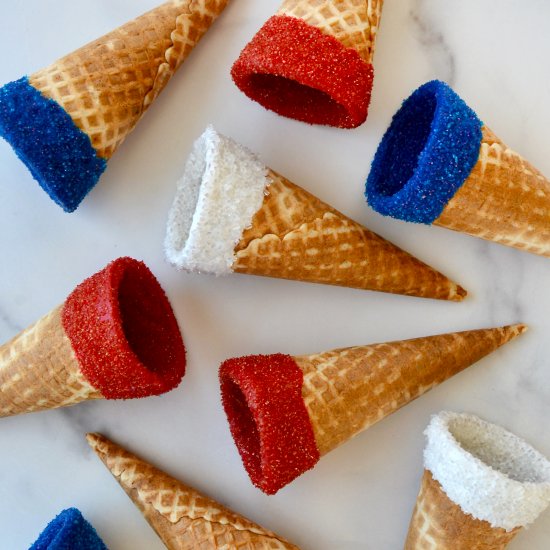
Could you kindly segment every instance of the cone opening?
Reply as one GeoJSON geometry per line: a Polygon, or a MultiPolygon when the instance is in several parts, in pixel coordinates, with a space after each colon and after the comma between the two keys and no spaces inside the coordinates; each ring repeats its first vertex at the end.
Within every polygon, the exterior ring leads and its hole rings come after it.
{"type": "Polygon", "coordinates": [[[249,75],[249,80],[246,86],[249,91],[246,95],[253,95],[255,100],[264,106],[280,115],[290,118],[299,120],[313,124],[321,124],[339,126],[350,117],[345,107],[323,90],[312,87],[287,77],[269,74],[257,74],[249,75]]]}
{"type": "Polygon", "coordinates": [[[78,548],[82,550],[107,550],[94,528],[86,521],[78,509],[74,508],[70,508],[61,512],[55,519],[51,521],[35,543],[31,546],[29,550],[53,550],[63,548],[78,548]]]}
{"type": "Polygon", "coordinates": [[[319,29],[298,18],[285,15],[278,15],[270,18],[243,51],[231,70],[236,84],[248,97],[280,115],[313,124],[321,124],[354,129],[366,120],[373,82],[373,67],[361,58],[356,50],[346,47],[334,37],[325,34],[319,29]]]}
{"type": "Polygon", "coordinates": [[[483,463],[513,480],[523,483],[543,483],[550,482],[550,469],[541,470],[540,465],[533,461],[532,448],[514,435],[489,425],[487,429],[482,429],[478,423],[463,417],[457,417],[449,421],[448,428],[451,435],[462,448],[483,463]]]}
{"type": "Polygon", "coordinates": [[[219,275],[231,273],[235,255],[235,247],[245,229],[251,225],[252,218],[263,202],[265,188],[268,183],[266,167],[258,161],[254,155],[232,140],[218,133],[210,126],[195,143],[186,165],[184,173],[178,184],[175,200],[170,210],[165,241],[165,251],[168,261],[178,268],[182,269],[219,275]]]}
{"type": "Polygon", "coordinates": [[[253,413],[247,402],[245,395],[234,381],[225,378],[222,383],[222,394],[224,397],[224,406],[227,413],[228,409],[234,417],[238,419],[238,425],[232,430],[233,436],[242,455],[246,451],[247,460],[246,464],[246,468],[250,476],[253,480],[262,478],[261,441],[257,423],[253,413]]]}
{"type": "Polygon", "coordinates": [[[428,441],[424,455],[426,468],[432,472],[433,476],[441,485],[446,494],[467,513],[478,519],[488,521],[492,525],[509,531],[517,527],[525,526],[534,521],[550,502],[550,462],[528,443],[501,427],[484,421],[472,415],[449,413],[441,413],[433,418],[426,431],[428,441]]]}
{"type": "Polygon", "coordinates": [[[73,212],[97,182],[107,166],[106,160],[98,156],[87,134],[77,127],[69,115],[57,102],[44,96],[30,84],[29,78],[25,77],[0,88],[0,134],[12,147],[17,155],[27,167],[34,178],[55,203],[62,207],[66,212],[73,212]]]}
{"type": "Polygon", "coordinates": [[[145,264],[129,258],[120,258],[77,287],[66,301],[63,311],[63,325],[87,379],[108,399],[134,398],[160,394],[170,390],[178,385],[185,372],[185,350],[177,322],[170,304],[161,286],[145,264]]]}
{"type": "Polygon", "coordinates": [[[220,381],[223,406],[227,416],[231,432],[245,467],[253,483],[267,494],[274,494],[291,481],[315,465],[320,458],[308,413],[302,397],[303,374],[294,359],[286,355],[276,354],[268,356],[249,356],[225,361],[220,368],[220,381]]]}
{"type": "Polygon", "coordinates": [[[366,185],[366,196],[371,207],[380,213],[411,222],[431,224],[440,216],[444,208],[469,176],[478,159],[482,136],[482,124],[476,115],[452,89],[443,82],[433,81],[420,87],[406,100],[394,117],[377,150],[366,185]]]}
{"type": "Polygon", "coordinates": [[[182,177],[182,183],[178,185],[178,194],[181,187],[181,203],[185,210],[178,218],[177,222],[178,226],[178,232],[172,235],[172,240],[170,244],[170,249],[175,253],[182,253],[189,238],[194,214],[197,210],[197,206],[201,187],[205,182],[207,171],[211,173],[212,154],[208,155],[208,146],[213,144],[213,137],[211,142],[203,135],[203,139],[196,140],[186,166],[185,171],[182,177]]]}
{"type": "Polygon", "coordinates": [[[174,332],[173,311],[161,287],[151,273],[142,269],[140,265],[128,263],[121,276],[118,288],[118,301],[124,335],[131,351],[135,354],[146,369],[158,375],[162,378],[172,372],[175,367],[173,349],[179,344],[180,336],[174,332]]]}
{"type": "Polygon", "coordinates": [[[375,182],[375,188],[383,196],[391,197],[403,189],[418,168],[420,155],[426,147],[435,116],[437,105],[435,94],[427,93],[418,97],[409,107],[402,110],[398,128],[396,128],[394,136],[399,137],[388,146],[388,157],[392,163],[391,168],[388,172],[388,178],[384,180],[384,185],[380,185],[379,181],[375,182]]]}

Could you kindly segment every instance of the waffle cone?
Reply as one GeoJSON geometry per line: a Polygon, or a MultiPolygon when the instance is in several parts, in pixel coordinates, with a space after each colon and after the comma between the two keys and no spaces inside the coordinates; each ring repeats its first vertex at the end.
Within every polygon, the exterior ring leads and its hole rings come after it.
{"type": "Polygon", "coordinates": [[[409,529],[405,550],[500,550],[506,548],[522,528],[517,528],[509,532],[501,528],[492,527],[489,522],[476,519],[472,515],[467,514],[446,495],[438,481],[435,480],[429,471],[425,469],[420,490],[409,529]]]}
{"type": "Polygon", "coordinates": [[[227,0],[171,0],[59,60],[30,77],[30,83],[44,95],[60,104],[71,117],[75,124],[90,137],[93,146],[100,157],[110,158],[195,46],[227,4],[227,0]]]}
{"type": "Polygon", "coordinates": [[[245,230],[235,250],[235,261],[232,268],[235,272],[389,292],[393,293],[459,301],[466,295],[465,291],[443,275],[329,206],[312,195],[274,172],[269,172],[271,183],[266,189],[263,204],[253,218],[251,227],[245,230]]]}
{"type": "Polygon", "coordinates": [[[0,347],[0,417],[7,416],[73,405],[83,401],[102,398],[102,394],[95,389],[84,377],[69,340],[62,326],[61,317],[61,305],[10,341],[0,347]]]}
{"type": "Polygon", "coordinates": [[[304,374],[302,394],[309,415],[320,454],[324,455],[356,435],[497,349],[526,330],[524,324],[499,328],[468,331],[402,341],[336,350],[316,355],[295,357],[296,362],[304,374]]]}
{"type": "Polygon", "coordinates": [[[128,452],[99,434],[88,434],[88,442],[162,540],[169,550],[213,549],[222,548],[229,550],[298,550],[297,547],[285,541],[274,534],[226,508],[128,452]]]}
{"type": "Polygon", "coordinates": [[[434,224],[513,247],[550,257],[550,182],[535,168],[496,137],[490,129],[483,127],[483,135],[479,159],[470,175],[447,205],[434,224]]]}
{"type": "Polygon", "coordinates": [[[383,0],[341,0],[337,1],[319,0],[285,0],[279,10],[277,15],[286,15],[302,19],[308,24],[318,28],[324,33],[337,39],[346,47],[355,49],[366,63],[372,64],[375,50],[375,41],[380,22],[383,0]]]}

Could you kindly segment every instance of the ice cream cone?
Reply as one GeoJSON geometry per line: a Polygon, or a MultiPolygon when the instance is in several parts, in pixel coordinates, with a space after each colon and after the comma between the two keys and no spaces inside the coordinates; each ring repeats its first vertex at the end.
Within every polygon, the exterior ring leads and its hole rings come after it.
{"type": "Polygon", "coordinates": [[[406,101],[396,115],[377,152],[367,184],[367,196],[369,204],[380,213],[408,221],[437,225],[541,255],[550,257],[550,181],[518,154],[507,147],[445,83],[434,81],[421,87],[406,101]]]}
{"type": "Polygon", "coordinates": [[[252,482],[266,493],[272,494],[315,465],[319,458],[428,391],[476,362],[526,330],[524,324],[506,327],[447,334],[410,340],[336,350],[311,356],[292,357],[287,355],[252,356],[227,360],[220,367],[220,377],[222,398],[232,434],[252,482]]]}
{"type": "Polygon", "coordinates": [[[0,348],[0,417],[68,406],[92,399],[127,399],[162,394],[178,385],[185,371],[185,351],[177,323],[168,300],[155,277],[143,263],[127,258],[120,258],[78,286],[65,302],[0,348]]]}
{"type": "Polygon", "coordinates": [[[75,508],[71,508],[63,511],[55,518],[49,524],[29,550],[107,550],[107,548],[91,524],[84,518],[79,510],[75,508]]]}
{"type": "Polygon", "coordinates": [[[235,272],[425,297],[461,301],[466,294],[464,290],[441,274],[264,166],[252,154],[236,143],[209,128],[195,144],[182,178],[169,217],[165,247],[168,260],[179,269],[221,275],[235,272]]]}
{"type": "Polygon", "coordinates": [[[353,128],[363,123],[367,117],[374,74],[372,63],[375,49],[375,41],[380,22],[383,0],[285,0],[275,16],[271,17],[241,53],[232,70],[232,75],[236,84],[247,96],[281,115],[314,124],[332,125],[344,128],[353,128]]]}
{"type": "Polygon", "coordinates": [[[63,58],[46,68],[0,89],[0,135],[7,139],[51,198],[67,211],[73,211],[98,180],[106,166],[106,162],[114,153],[226,5],[228,0],[171,0],[63,58]]]}
{"type": "Polygon", "coordinates": [[[102,436],[98,434],[88,434],[87,438],[90,445],[162,540],[169,550],[192,550],[196,549],[213,550],[220,548],[231,550],[298,550],[298,548],[271,532],[235,513],[176,479],[171,477],[102,436]]]}
{"type": "Polygon", "coordinates": [[[425,469],[419,494],[409,529],[405,550],[500,550],[506,548],[521,530],[534,521],[550,502],[550,462],[524,441],[500,427],[483,421],[472,415],[443,412],[433,418],[426,432],[428,442],[425,452],[425,469]]]}

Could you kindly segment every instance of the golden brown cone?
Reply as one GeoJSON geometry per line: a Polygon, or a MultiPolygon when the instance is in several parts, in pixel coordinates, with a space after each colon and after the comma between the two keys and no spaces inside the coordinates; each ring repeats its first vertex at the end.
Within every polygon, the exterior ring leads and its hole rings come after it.
{"type": "Polygon", "coordinates": [[[192,550],[196,549],[211,550],[222,548],[229,550],[299,550],[297,547],[239,515],[161,471],[99,434],[87,434],[88,442],[162,540],[169,550],[192,550]]]}
{"type": "Polygon", "coordinates": [[[235,250],[235,261],[232,268],[235,272],[351,287],[424,297],[460,301],[466,296],[466,291],[437,271],[342,214],[278,174],[270,171],[269,178],[271,182],[266,189],[263,204],[253,218],[251,227],[245,230],[235,250]]]}
{"type": "Polygon", "coordinates": [[[490,129],[483,127],[483,136],[479,159],[470,175],[445,208],[434,224],[544,256],[550,257],[550,181],[519,155],[510,149],[496,137],[490,129]]]}
{"type": "Polygon", "coordinates": [[[355,49],[367,63],[372,64],[375,48],[375,41],[380,22],[383,4],[383,0],[284,0],[278,14],[301,18],[309,24],[318,28],[326,34],[332,36],[338,40],[346,47],[355,49]]]}
{"type": "Polygon", "coordinates": [[[404,550],[500,550],[506,548],[513,538],[520,532],[521,527],[508,532],[500,528],[495,528],[485,521],[478,520],[467,514],[446,495],[441,486],[433,477],[429,471],[425,470],[423,475],[421,487],[413,514],[404,550]]]}
{"type": "Polygon", "coordinates": [[[110,158],[194,47],[226,5],[229,0],[171,0],[61,59],[30,77],[30,83],[44,95],[58,102],[71,117],[77,126],[87,134],[100,157],[110,158]]]}
{"type": "Polygon", "coordinates": [[[90,385],[83,375],[70,342],[63,329],[61,321],[61,305],[8,342],[0,346],[0,417],[8,416],[73,405],[86,400],[101,399],[102,395],[90,385]]]}
{"type": "Polygon", "coordinates": [[[304,374],[302,394],[312,425],[317,446],[322,456],[356,435],[474,363],[525,331],[526,325],[515,325],[499,328],[476,330],[373,345],[336,350],[316,355],[294,357],[304,374]]]}

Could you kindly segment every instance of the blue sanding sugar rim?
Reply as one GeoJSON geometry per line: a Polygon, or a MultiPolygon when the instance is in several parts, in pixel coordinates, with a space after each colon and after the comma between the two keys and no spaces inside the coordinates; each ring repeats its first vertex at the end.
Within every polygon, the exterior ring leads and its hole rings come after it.
{"type": "Polygon", "coordinates": [[[67,212],[74,211],[87,194],[95,185],[106,168],[107,161],[97,155],[89,137],[75,125],[68,113],[55,101],[44,96],[30,84],[27,76],[0,88],[0,136],[10,143],[19,158],[23,161],[37,181],[53,200],[67,212]]]}
{"type": "Polygon", "coordinates": [[[478,159],[482,136],[482,123],[471,108],[444,82],[434,80],[423,85],[410,96],[395,115],[377,150],[366,185],[366,194],[369,205],[379,213],[410,222],[431,224],[439,217],[447,204],[469,176],[478,159]]]}
{"type": "Polygon", "coordinates": [[[28,550],[108,550],[95,530],[84,518],[79,510],[75,508],[70,508],[61,512],[55,519],[51,521],[35,543],[28,550]]]}

